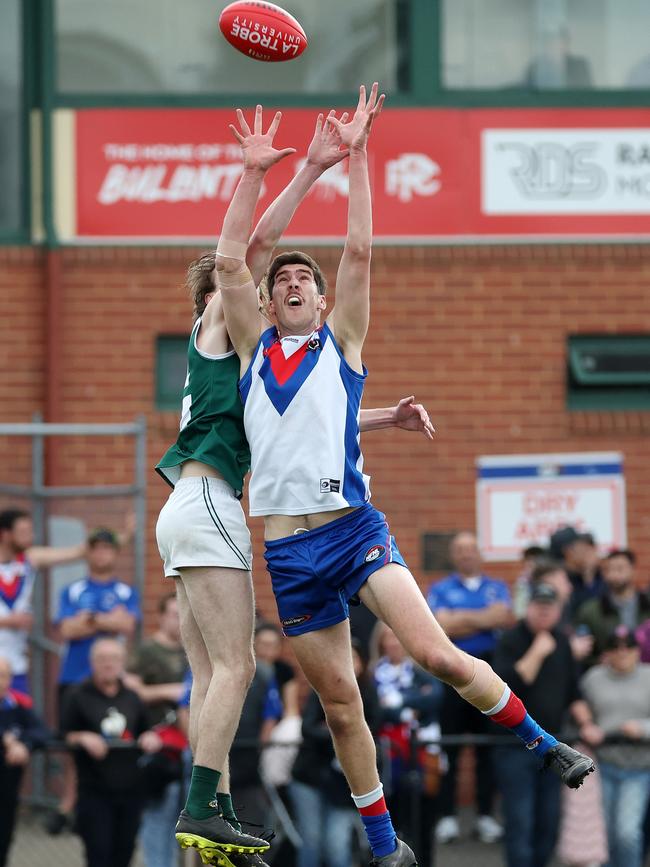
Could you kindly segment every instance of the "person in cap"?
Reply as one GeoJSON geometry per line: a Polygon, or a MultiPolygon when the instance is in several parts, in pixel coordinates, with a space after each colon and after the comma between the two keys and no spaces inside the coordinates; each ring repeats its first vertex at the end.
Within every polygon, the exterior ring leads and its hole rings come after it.
{"type": "Polygon", "coordinates": [[[571,604],[572,586],[564,567],[560,562],[540,558],[531,573],[530,580],[529,594],[532,587],[542,583],[549,585],[555,589],[562,611],[559,627],[569,639],[575,659],[581,664],[593,653],[594,639],[590,629],[584,625],[576,626],[571,617],[571,604]]]}
{"type": "Polygon", "coordinates": [[[581,739],[595,748],[601,773],[609,852],[609,867],[641,867],[643,850],[643,823],[650,796],[650,665],[641,663],[635,632],[624,625],[620,625],[608,635],[603,661],[589,670],[582,679],[580,685],[587,709],[580,731],[581,739]]]}
{"type": "MultiPolygon", "coordinates": [[[[578,673],[569,640],[561,627],[562,602],[555,587],[542,582],[533,584],[525,615],[513,628],[503,633],[496,647],[492,664],[495,671],[509,683],[544,729],[557,734],[561,731],[568,712],[578,715],[585,712],[579,700],[578,673]]],[[[505,827],[504,844],[507,867],[544,867],[552,857],[558,835],[560,811],[560,781],[554,775],[540,774],[540,761],[531,751],[521,751],[514,743],[495,748],[494,763],[497,780],[502,797],[502,809],[505,827]]]]}
{"type": "Polygon", "coordinates": [[[57,622],[60,634],[66,643],[59,681],[63,685],[80,682],[90,676],[90,650],[98,635],[116,637],[124,641],[131,638],[141,617],[140,603],[138,591],[129,583],[116,575],[116,569],[120,548],[119,536],[112,530],[107,528],[98,528],[90,533],[87,542],[87,555],[88,575],[64,588],[60,596],[57,622]]]}
{"type": "Polygon", "coordinates": [[[552,558],[561,562],[566,570],[573,588],[570,604],[571,615],[575,614],[583,603],[588,600],[601,595],[604,589],[604,581],[602,573],[599,567],[599,555],[592,533],[579,532],[574,526],[566,526],[560,528],[553,533],[549,541],[549,553],[552,558]]]}
{"type": "MultiPolygon", "coordinates": [[[[91,676],[90,652],[98,637],[111,637],[125,643],[133,637],[141,615],[139,593],[129,582],[117,576],[116,572],[122,537],[111,529],[103,527],[92,530],[87,539],[87,575],[65,587],[60,595],[56,622],[60,636],[65,642],[63,657],[59,675],[59,709],[63,706],[65,695],[75,686],[91,676]]],[[[75,803],[76,791],[72,774],[72,765],[68,764],[64,779],[64,791],[59,811],[52,817],[48,825],[50,831],[55,834],[64,827],[75,803]]]]}

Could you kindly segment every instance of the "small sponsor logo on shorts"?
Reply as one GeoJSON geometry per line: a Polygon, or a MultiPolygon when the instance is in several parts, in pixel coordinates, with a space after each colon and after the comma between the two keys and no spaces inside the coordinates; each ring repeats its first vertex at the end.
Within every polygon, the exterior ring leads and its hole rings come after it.
{"type": "Polygon", "coordinates": [[[381,545],[375,545],[367,551],[364,560],[366,563],[370,563],[376,560],[385,554],[385,547],[381,545]]]}
{"type": "Polygon", "coordinates": [[[544,737],[540,736],[539,735],[536,739],[531,742],[526,744],[526,748],[529,750],[533,750],[538,746],[540,745],[544,737]]]}
{"type": "Polygon", "coordinates": [[[332,479],[320,478],[320,493],[340,493],[340,479],[332,479]]]}
{"type": "Polygon", "coordinates": [[[308,621],[312,618],[312,615],[305,615],[286,619],[281,620],[283,627],[291,627],[300,625],[308,621]]]}

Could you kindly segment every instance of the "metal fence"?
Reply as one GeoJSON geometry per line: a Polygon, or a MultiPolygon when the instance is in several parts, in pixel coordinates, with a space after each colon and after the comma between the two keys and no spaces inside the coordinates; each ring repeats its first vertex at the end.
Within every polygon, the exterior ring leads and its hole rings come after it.
{"type": "MultiPolygon", "coordinates": [[[[8,867],[33,867],[37,864],[47,863],[49,867],[84,867],[84,859],[81,841],[70,829],[53,838],[45,833],[46,806],[26,797],[16,832],[8,867]]],[[[505,864],[502,843],[481,843],[473,834],[474,807],[470,805],[460,809],[461,838],[448,846],[434,843],[431,863],[418,862],[420,867],[497,867],[505,864]]],[[[273,867],[296,867],[296,853],[300,846],[300,837],[280,792],[269,783],[260,783],[266,794],[267,813],[264,820],[277,831],[277,837],[265,859],[273,867]]],[[[508,735],[502,736],[443,736],[436,744],[442,747],[453,744],[482,749],[509,741],[508,735]]],[[[416,806],[407,812],[406,827],[400,829],[406,840],[417,838],[418,811],[416,806]]],[[[179,867],[197,867],[202,863],[195,852],[182,853],[174,849],[175,864],[179,867]]],[[[254,741],[240,741],[232,752],[232,762],[236,763],[237,750],[273,749],[274,745],[261,745],[254,741]]],[[[357,854],[348,867],[366,867],[369,859],[365,854],[357,854]]],[[[141,853],[136,850],[131,867],[145,867],[141,853]]],[[[50,757],[54,750],[68,749],[62,743],[50,745],[46,752],[50,757]]],[[[547,867],[560,867],[560,861],[554,861],[547,867]]],[[[419,784],[414,774],[413,781],[414,791],[419,784]]],[[[315,823],[321,821],[321,816],[314,816],[315,823]]],[[[126,745],[122,742],[116,747],[123,749],[126,745]]],[[[277,747],[286,750],[287,743],[277,747]]],[[[237,791],[232,794],[237,804],[237,791]]],[[[518,743],[513,737],[511,743],[518,743]]]]}
{"type": "MultiPolygon", "coordinates": [[[[143,592],[145,572],[146,480],[147,476],[146,425],[144,417],[125,424],[63,424],[42,422],[37,415],[31,423],[0,423],[0,454],[5,455],[0,470],[0,509],[20,508],[30,512],[34,524],[35,544],[73,545],[83,541],[89,529],[102,525],[122,529],[127,513],[134,512],[137,524],[132,545],[120,554],[119,572],[143,592]],[[129,478],[125,484],[104,484],[46,485],[47,447],[52,438],[64,438],[65,453],[76,456],[79,464],[86,463],[90,465],[99,448],[102,452],[102,466],[110,465],[111,459],[119,463],[119,478],[129,478]]],[[[30,638],[30,684],[36,710],[51,724],[55,725],[56,681],[61,645],[53,639],[52,624],[56,614],[58,595],[64,586],[85,575],[85,563],[60,566],[49,570],[48,580],[37,580],[33,591],[34,623],[30,638]]],[[[33,769],[32,798],[46,805],[50,799],[46,784],[46,770],[42,757],[36,757],[33,769]]]]}

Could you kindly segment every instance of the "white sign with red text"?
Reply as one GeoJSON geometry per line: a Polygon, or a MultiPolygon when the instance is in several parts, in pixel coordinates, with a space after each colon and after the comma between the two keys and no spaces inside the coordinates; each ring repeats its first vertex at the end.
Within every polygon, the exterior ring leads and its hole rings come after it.
{"type": "Polygon", "coordinates": [[[512,561],[520,559],[522,550],[531,544],[547,546],[551,533],[563,526],[573,526],[579,532],[591,532],[601,550],[626,546],[625,488],[622,455],[616,452],[498,456],[485,456],[477,459],[477,522],[479,541],[484,558],[489,561],[512,561]]]}

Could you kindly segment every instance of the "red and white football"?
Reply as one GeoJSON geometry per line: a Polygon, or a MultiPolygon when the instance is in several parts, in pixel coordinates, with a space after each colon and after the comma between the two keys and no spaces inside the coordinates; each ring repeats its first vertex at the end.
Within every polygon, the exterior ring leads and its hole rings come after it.
{"type": "Polygon", "coordinates": [[[219,26],[226,40],[236,49],[252,59],[268,62],[275,62],[291,60],[301,55],[307,47],[307,40],[304,30],[296,19],[279,6],[263,0],[239,0],[227,6],[222,12],[219,19],[219,26]]]}

